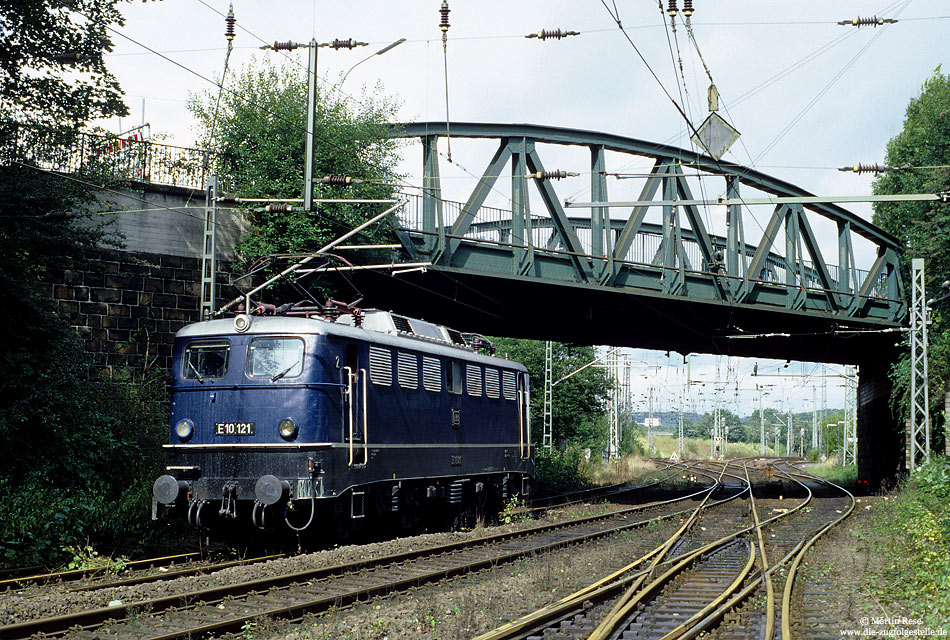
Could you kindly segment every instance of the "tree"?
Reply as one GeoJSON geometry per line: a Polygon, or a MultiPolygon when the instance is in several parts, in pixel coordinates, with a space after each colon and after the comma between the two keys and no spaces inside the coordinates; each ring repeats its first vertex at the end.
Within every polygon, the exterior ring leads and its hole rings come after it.
{"type": "MultiPolygon", "coordinates": [[[[607,440],[606,415],[607,397],[611,383],[603,367],[590,366],[555,386],[552,401],[552,434],[555,443],[565,440],[574,445],[598,450],[606,448],[607,440]]],[[[529,373],[532,423],[535,440],[540,443],[542,437],[544,392],[545,344],[541,341],[507,338],[494,338],[498,355],[520,362],[526,366],[529,373]]],[[[552,346],[553,381],[558,380],[596,359],[598,355],[594,347],[555,342],[552,346]]]]}
{"type": "MultiPolygon", "coordinates": [[[[232,185],[237,196],[259,198],[300,198],[303,186],[306,142],[306,108],[307,96],[306,69],[295,66],[278,66],[266,61],[248,65],[227,85],[237,89],[223,94],[219,109],[216,105],[217,95],[210,92],[192,97],[188,105],[198,122],[203,137],[224,155],[217,172],[224,182],[232,185]]],[[[356,107],[332,87],[318,87],[314,176],[349,176],[366,182],[349,186],[318,185],[314,197],[384,199],[392,197],[399,178],[395,171],[399,141],[388,136],[397,105],[377,88],[374,94],[363,96],[356,107]]],[[[383,205],[359,204],[320,205],[315,212],[247,212],[252,227],[236,247],[247,266],[265,256],[313,251],[372,216],[381,212],[383,205]]],[[[391,223],[384,221],[362,235],[372,242],[392,242],[391,223]]],[[[360,253],[360,259],[375,257],[360,253]]]]}
{"type": "Polygon", "coordinates": [[[106,68],[103,55],[113,48],[108,32],[111,25],[122,25],[122,17],[116,6],[119,0],[8,0],[0,4],[0,112],[18,122],[74,128],[93,119],[127,114],[118,82],[106,68]]]}
{"type": "Polygon", "coordinates": [[[164,380],[158,376],[132,377],[129,371],[115,370],[112,378],[97,376],[81,338],[48,297],[48,284],[61,284],[66,259],[83,260],[86,250],[102,245],[105,230],[59,212],[81,210],[93,197],[87,186],[43,170],[18,156],[16,141],[47,138],[66,146],[86,119],[126,113],[117,84],[104,67],[102,55],[112,47],[106,35],[108,25],[121,21],[113,0],[34,1],[12,0],[0,5],[0,129],[0,287],[17,306],[0,339],[0,448],[6,456],[0,471],[0,522],[0,566],[56,562],[63,557],[63,547],[90,540],[95,544],[122,544],[129,550],[149,538],[150,480],[160,466],[159,438],[167,432],[164,380]],[[75,53],[75,66],[65,67],[62,56],[75,53]]]}
{"type": "MultiPolygon", "coordinates": [[[[873,182],[875,194],[938,193],[950,191],[950,78],[938,69],[925,81],[918,96],[912,99],[907,108],[902,131],[887,143],[886,163],[899,170],[884,173],[873,182]]],[[[883,202],[874,204],[874,222],[902,240],[906,247],[904,270],[909,275],[910,259],[917,257],[925,259],[927,296],[937,297],[942,282],[950,278],[950,203],[937,201],[925,202],[883,202]]],[[[950,329],[946,315],[947,307],[946,302],[936,307],[933,314],[933,325],[928,329],[930,342],[929,367],[931,410],[938,411],[950,381],[950,329]]],[[[893,370],[896,404],[905,418],[908,412],[906,399],[909,392],[909,356],[905,355],[893,370]]]]}

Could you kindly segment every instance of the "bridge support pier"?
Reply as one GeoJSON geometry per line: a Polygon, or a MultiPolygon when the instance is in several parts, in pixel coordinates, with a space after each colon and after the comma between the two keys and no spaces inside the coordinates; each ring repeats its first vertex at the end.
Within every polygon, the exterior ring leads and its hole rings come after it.
{"type": "Polygon", "coordinates": [[[857,400],[857,463],[859,480],[865,480],[869,489],[873,491],[878,490],[885,483],[891,486],[901,469],[904,456],[902,428],[892,410],[890,400],[892,384],[888,374],[890,358],[883,358],[874,362],[864,362],[860,364],[857,400]]]}

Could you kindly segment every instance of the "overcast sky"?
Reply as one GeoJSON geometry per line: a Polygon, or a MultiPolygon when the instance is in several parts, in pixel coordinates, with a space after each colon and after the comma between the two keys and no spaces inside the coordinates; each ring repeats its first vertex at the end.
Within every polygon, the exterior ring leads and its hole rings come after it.
{"type": "MultiPolygon", "coordinates": [[[[680,21],[673,41],[655,1],[607,0],[647,62],[638,56],[600,0],[451,1],[448,59],[449,111],[452,121],[542,124],[606,132],[689,148],[687,126],[663,90],[679,99],[683,90],[686,112],[696,126],[707,116],[706,93],[709,82],[698,54],[705,61],[721,96],[722,114],[743,136],[725,158],[776,176],[823,196],[869,194],[871,177],[838,172],[836,167],[883,161],[886,141],[900,131],[906,106],[935,68],[947,61],[950,9],[946,0],[835,0],[695,0],[692,24],[698,48],[692,46],[680,21]],[[899,19],[899,23],[878,28],[838,26],[838,20],[875,16],[899,19]],[[526,34],[554,28],[579,31],[582,35],[561,40],[525,39],[526,34]]],[[[445,120],[446,108],[438,1],[234,0],[238,29],[230,64],[232,71],[263,55],[306,65],[305,51],[283,54],[259,51],[260,44],[277,40],[322,41],[351,37],[371,44],[353,51],[320,49],[318,67],[322,81],[337,82],[349,68],[392,41],[406,37],[404,44],[353,69],[341,90],[358,97],[363,87],[382,83],[385,92],[398,97],[402,121],[445,120]]],[[[114,36],[115,50],[106,60],[124,88],[132,116],[100,124],[116,132],[142,123],[143,113],[153,132],[170,134],[169,143],[191,147],[196,135],[186,105],[189,94],[216,89],[207,79],[220,80],[226,46],[223,15],[229,0],[163,0],[122,4],[127,23],[114,36]],[[143,47],[158,51],[182,66],[171,63],[143,47]]],[[[451,144],[456,165],[442,167],[445,197],[463,201],[494,148],[460,141],[451,144]]],[[[815,387],[820,403],[822,380],[827,380],[828,405],[844,405],[838,378],[792,378],[784,391],[772,391],[772,407],[791,402],[793,410],[810,410],[815,387]]],[[[638,351],[630,357],[654,364],[648,377],[634,376],[637,391],[646,399],[650,385],[670,390],[673,377],[684,377],[681,355],[638,351]]],[[[736,405],[744,414],[758,404],[752,361],[734,361],[736,405]]],[[[412,184],[421,183],[421,156],[417,145],[408,145],[403,169],[412,184]]],[[[588,177],[558,184],[561,198],[589,200],[588,177]]],[[[715,357],[693,358],[692,379],[717,380],[715,357]]],[[[549,168],[576,170],[581,157],[553,151],[544,157],[549,168]]],[[[769,210],[749,213],[745,223],[747,241],[754,242],[769,210]]],[[[612,199],[634,199],[639,186],[616,181],[607,185],[612,199]]],[[[630,164],[630,158],[608,157],[608,171],[647,169],[650,163],[630,164]]],[[[712,208],[706,215],[713,232],[722,233],[721,216],[712,208]]],[[[871,247],[857,246],[859,268],[871,262],[871,247]]],[[[796,373],[821,373],[824,367],[793,363],[796,373]]],[[[830,251],[834,241],[820,224],[816,231],[830,251]]],[[[784,363],[760,361],[759,369],[781,369],[784,363]]],[[[870,218],[870,206],[854,205],[850,210],[870,218]]],[[[707,195],[716,197],[724,188],[717,183],[707,195]]],[[[488,202],[504,207],[504,193],[488,202]]]]}

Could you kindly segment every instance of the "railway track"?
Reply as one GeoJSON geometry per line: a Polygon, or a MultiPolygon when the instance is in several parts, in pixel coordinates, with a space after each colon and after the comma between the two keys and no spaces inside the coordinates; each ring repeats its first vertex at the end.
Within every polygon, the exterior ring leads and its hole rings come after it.
{"type": "MultiPolygon", "coordinates": [[[[75,581],[108,574],[110,567],[95,567],[95,568],[68,570],[55,572],[25,573],[0,580],[0,590],[15,588],[21,588],[37,584],[45,584],[53,582],[62,582],[75,581]]],[[[201,553],[187,553],[126,562],[124,566],[128,569],[137,571],[155,568],[172,566],[178,563],[189,563],[201,559],[201,553]]],[[[22,570],[10,570],[12,574],[21,573],[22,570]]],[[[31,567],[32,571],[38,567],[31,567]]]]}
{"type": "MultiPolygon", "coordinates": [[[[703,507],[674,536],[622,572],[614,574],[549,606],[482,635],[476,640],[551,639],[631,640],[635,638],[674,640],[693,638],[704,632],[728,640],[776,637],[779,629],[783,640],[802,637],[829,637],[832,622],[820,606],[821,587],[796,585],[797,568],[814,541],[849,514],[855,501],[846,490],[803,474],[787,463],[775,465],[786,487],[796,490],[796,497],[777,501],[790,506],[771,509],[776,514],[760,518],[761,501],[757,502],[753,491],[712,514],[703,507]]],[[[749,485],[751,460],[717,465],[723,475],[749,485]]]]}
{"type": "Polygon", "coordinates": [[[671,537],[630,564],[571,596],[482,636],[478,640],[500,640],[510,638],[656,638],[666,640],[695,637],[704,631],[716,638],[779,637],[767,634],[774,628],[785,639],[826,636],[833,623],[820,607],[821,585],[796,586],[795,573],[811,543],[850,512],[854,500],[844,490],[809,476],[787,464],[775,464],[782,500],[758,500],[750,479],[770,476],[762,465],[750,460],[732,463],[671,463],[670,469],[713,478],[710,486],[692,495],[617,511],[434,548],[139,602],[0,626],[0,638],[22,638],[42,634],[80,638],[185,638],[238,630],[246,623],[265,616],[290,619],[498,566],[503,563],[573,545],[580,545],[660,520],[677,518],[682,524],[671,537]],[[683,509],[682,501],[701,501],[695,508],[683,509]]]}
{"type": "Polygon", "coordinates": [[[290,618],[445,579],[492,567],[534,554],[600,539],[654,522],[691,513],[680,503],[693,499],[707,500],[717,485],[675,499],[622,509],[610,513],[537,526],[515,532],[349,564],[329,567],[133,603],[24,622],[0,627],[0,638],[24,638],[39,633],[61,635],[67,632],[70,637],[99,637],[104,633],[116,638],[179,638],[240,629],[245,622],[262,616],[290,618]],[[104,630],[99,628],[109,620],[113,621],[104,630]]]}
{"type": "MultiPolygon", "coordinates": [[[[187,553],[130,561],[123,564],[123,573],[133,572],[123,578],[66,588],[67,591],[75,592],[137,585],[208,573],[231,567],[247,565],[283,557],[279,554],[222,562],[203,562],[201,553],[187,553]]],[[[528,515],[533,517],[544,514],[551,509],[605,499],[659,486],[681,472],[677,470],[646,484],[636,485],[621,483],[550,496],[533,501],[531,506],[517,511],[514,515],[528,515]]],[[[36,567],[0,571],[0,591],[7,589],[23,589],[30,586],[78,582],[110,575],[110,567],[105,567],[48,572],[36,567]]],[[[659,471],[666,471],[671,465],[662,461],[657,461],[659,471]]]]}
{"type": "Polygon", "coordinates": [[[91,582],[74,586],[65,586],[64,592],[81,592],[131,586],[205,574],[228,568],[253,564],[285,557],[279,554],[236,560],[213,562],[201,562],[199,553],[192,553],[165,557],[139,560],[125,563],[123,571],[132,571],[131,575],[113,579],[98,580],[110,575],[108,567],[30,575],[0,582],[0,589],[22,589],[37,585],[55,585],[92,580],[91,582]]]}

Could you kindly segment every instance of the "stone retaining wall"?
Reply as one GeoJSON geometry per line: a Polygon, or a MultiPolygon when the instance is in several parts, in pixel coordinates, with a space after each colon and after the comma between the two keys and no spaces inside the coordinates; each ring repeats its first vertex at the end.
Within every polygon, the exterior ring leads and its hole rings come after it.
{"type": "MultiPolygon", "coordinates": [[[[201,259],[178,256],[101,249],[88,252],[84,259],[67,261],[62,268],[49,270],[44,278],[49,294],[67,319],[85,341],[94,365],[101,369],[130,366],[170,368],[174,335],[183,325],[199,320],[200,275],[201,259]]],[[[218,272],[219,293],[230,293],[226,273],[218,272]]],[[[218,306],[226,299],[219,296],[218,306]]]]}

